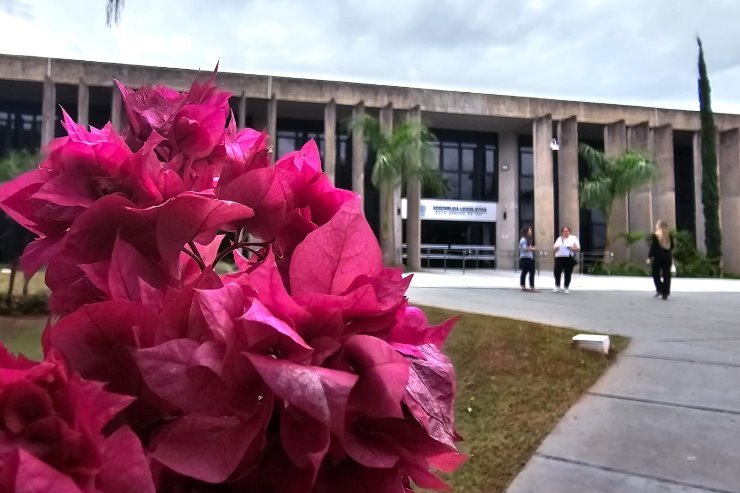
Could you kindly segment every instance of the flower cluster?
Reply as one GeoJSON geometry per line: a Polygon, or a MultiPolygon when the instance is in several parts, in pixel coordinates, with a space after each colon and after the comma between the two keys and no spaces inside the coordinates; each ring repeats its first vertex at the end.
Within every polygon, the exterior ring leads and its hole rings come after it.
{"type": "Polygon", "coordinates": [[[454,425],[454,371],[440,349],[454,321],[433,328],[404,295],[411,279],[382,266],[381,253],[355,194],[336,188],[321,170],[319,150],[313,140],[271,166],[266,134],[248,128],[237,132],[226,94],[211,79],[182,93],[163,87],[145,87],[135,91],[120,85],[129,125],[124,139],[108,125],[101,130],[79,126],[65,113],[63,124],[69,135],[51,142],[40,168],[0,187],[0,208],[39,237],[25,251],[21,264],[28,275],[45,265],[52,317],[43,337],[45,360],[37,365],[0,354],[0,461],[4,491],[22,491],[30,475],[60,491],[138,492],[331,492],[348,491],[401,492],[420,487],[443,489],[446,485],[429,470],[453,471],[461,462],[454,425]],[[236,272],[218,275],[214,265],[225,259],[236,262],[236,272]]]}

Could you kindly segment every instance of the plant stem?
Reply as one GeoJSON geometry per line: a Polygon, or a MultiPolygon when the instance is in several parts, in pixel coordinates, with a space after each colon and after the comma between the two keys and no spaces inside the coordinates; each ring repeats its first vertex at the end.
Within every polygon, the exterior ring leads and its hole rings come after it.
{"type": "Polygon", "coordinates": [[[188,243],[192,251],[190,251],[184,248],[181,250],[189,256],[194,259],[202,271],[206,270],[206,266],[193,240],[188,243]]]}
{"type": "MultiPolygon", "coordinates": [[[[224,259],[227,255],[240,248],[247,248],[253,253],[259,255],[257,251],[252,250],[248,247],[265,247],[269,245],[273,241],[265,242],[255,242],[239,241],[232,244],[219,254],[216,258],[213,263],[214,266],[219,262],[224,259]]],[[[259,259],[263,260],[264,256],[259,259]]]]}

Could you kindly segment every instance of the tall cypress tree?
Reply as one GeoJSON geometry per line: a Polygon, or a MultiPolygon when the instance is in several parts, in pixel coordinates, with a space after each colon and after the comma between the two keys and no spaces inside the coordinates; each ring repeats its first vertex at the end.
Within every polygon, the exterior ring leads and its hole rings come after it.
{"type": "Polygon", "coordinates": [[[719,265],[721,257],[721,234],[719,216],[719,201],[717,155],[716,150],[716,131],[711,104],[710,87],[701,40],[697,37],[699,49],[698,67],[699,73],[698,85],[700,109],[701,131],[702,186],[701,186],[703,210],[705,225],[705,243],[708,258],[719,265]]]}

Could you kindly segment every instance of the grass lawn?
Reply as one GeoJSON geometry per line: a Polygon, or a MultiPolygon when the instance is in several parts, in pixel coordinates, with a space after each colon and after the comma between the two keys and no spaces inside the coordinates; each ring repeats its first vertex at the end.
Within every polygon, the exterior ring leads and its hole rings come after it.
{"type": "MultiPolygon", "coordinates": [[[[471,457],[463,467],[449,478],[455,492],[502,493],[534,452],[539,444],[584,391],[591,386],[612,361],[597,353],[572,348],[570,340],[576,331],[509,319],[464,313],[446,343],[445,351],[455,363],[458,380],[458,396],[456,410],[458,430],[465,440],[460,448],[471,457]]],[[[430,319],[436,323],[455,314],[436,308],[422,307],[430,319]]],[[[628,339],[621,337],[612,337],[614,351],[625,349],[628,339]]]]}
{"type": "Polygon", "coordinates": [[[0,341],[14,353],[21,353],[32,359],[40,359],[42,355],[40,344],[40,336],[48,317],[45,315],[30,315],[26,316],[10,317],[0,316],[0,341]]]}
{"type": "MultiPolygon", "coordinates": [[[[29,283],[29,294],[35,294],[44,293],[49,291],[44,282],[44,272],[42,271],[32,277],[29,283]]],[[[4,296],[7,292],[8,288],[10,275],[6,272],[0,272],[0,295],[4,296]]],[[[14,294],[19,296],[22,292],[24,277],[21,271],[19,270],[16,276],[14,284],[14,294]]],[[[2,268],[10,268],[3,264],[2,268]]]]}
{"type": "MultiPolygon", "coordinates": [[[[449,479],[456,492],[501,493],[524,465],[540,443],[569,408],[612,362],[597,353],[582,351],[571,347],[570,340],[575,331],[533,323],[464,313],[446,344],[446,351],[455,363],[458,379],[457,421],[459,430],[465,439],[460,448],[471,457],[469,461],[449,479]]],[[[34,358],[40,358],[39,337],[46,320],[43,316],[0,317],[0,340],[12,350],[34,358]]],[[[423,307],[432,322],[438,322],[455,314],[441,309],[423,307]]],[[[613,337],[612,346],[618,352],[628,343],[626,338],[613,337]]]]}

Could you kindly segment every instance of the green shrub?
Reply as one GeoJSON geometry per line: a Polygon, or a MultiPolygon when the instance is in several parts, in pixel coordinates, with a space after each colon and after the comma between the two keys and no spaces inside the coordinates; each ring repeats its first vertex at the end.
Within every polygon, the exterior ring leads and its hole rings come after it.
{"type": "Polygon", "coordinates": [[[588,274],[601,275],[628,276],[646,276],[650,275],[649,269],[633,263],[627,262],[612,262],[610,263],[600,262],[588,267],[588,274]]]}
{"type": "Polygon", "coordinates": [[[45,293],[38,293],[25,296],[15,296],[9,301],[4,295],[0,301],[0,314],[6,315],[18,313],[23,314],[44,314],[48,313],[48,295],[45,293]]]}
{"type": "Polygon", "coordinates": [[[673,254],[678,276],[683,277],[718,277],[720,273],[715,263],[711,262],[707,257],[697,250],[693,236],[689,231],[674,231],[672,233],[675,243],[675,248],[673,254]]]}

